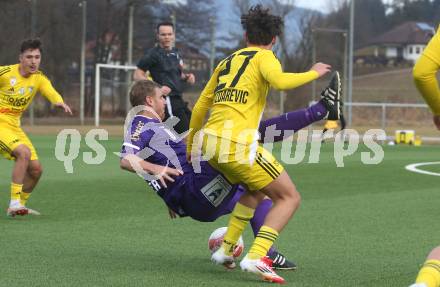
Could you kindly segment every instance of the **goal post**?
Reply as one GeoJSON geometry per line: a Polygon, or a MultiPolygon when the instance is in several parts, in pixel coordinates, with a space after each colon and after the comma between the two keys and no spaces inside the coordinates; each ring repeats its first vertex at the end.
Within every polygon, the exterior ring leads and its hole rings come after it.
{"type": "MultiPolygon", "coordinates": [[[[101,70],[104,69],[122,70],[126,72],[131,72],[137,69],[137,67],[135,66],[124,65],[106,64],[98,63],[100,64],[96,64],[95,71],[95,110],[94,114],[95,120],[95,125],[97,128],[100,124],[100,120],[101,100],[102,99],[101,92],[101,87],[102,81],[101,74],[101,70]]],[[[131,80],[131,76],[130,78],[126,77],[128,78],[123,81],[127,84],[132,81],[131,80]]],[[[126,104],[128,101],[127,94],[126,96],[126,104]]]]}

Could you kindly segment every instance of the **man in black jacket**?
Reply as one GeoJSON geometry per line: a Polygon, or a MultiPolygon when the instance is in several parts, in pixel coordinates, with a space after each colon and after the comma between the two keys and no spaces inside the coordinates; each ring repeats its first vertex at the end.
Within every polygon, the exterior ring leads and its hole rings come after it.
{"type": "Polygon", "coordinates": [[[157,25],[157,31],[158,45],[150,49],[137,64],[137,68],[134,74],[134,80],[139,80],[148,79],[147,71],[151,76],[152,80],[156,82],[162,86],[162,91],[167,97],[167,112],[166,117],[175,116],[180,120],[174,128],[179,134],[187,131],[189,127],[189,123],[191,116],[191,111],[187,108],[187,103],[183,101],[182,94],[185,83],[194,84],[196,79],[193,73],[183,73],[183,61],[174,45],[175,40],[174,27],[172,23],[168,22],[162,22],[157,25]]]}

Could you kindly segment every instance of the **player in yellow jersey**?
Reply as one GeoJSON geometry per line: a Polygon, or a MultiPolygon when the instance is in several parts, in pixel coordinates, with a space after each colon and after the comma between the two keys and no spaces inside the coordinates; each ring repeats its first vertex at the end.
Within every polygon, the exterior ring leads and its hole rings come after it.
{"type": "MultiPolygon", "coordinates": [[[[433,112],[433,120],[436,127],[440,130],[440,93],[439,84],[436,78],[436,74],[440,69],[440,26],[438,31],[430,41],[413,69],[413,74],[416,86],[433,112]]],[[[440,287],[440,246],[438,246],[432,250],[428,256],[416,279],[416,283],[410,286],[413,287],[440,287]]]]}
{"type": "MultiPolygon", "coordinates": [[[[303,73],[284,73],[278,60],[271,50],[281,32],[283,22],[281,18],[270,14],[268,10],[259,5],[251,8],[247,14],[240,17],[244,28],[247,47],[237,51],[219,63],[212,76],[194,107],[190,125],[190,131],[187,141],[188,145],[187,154],[195,162],[197,158],[196,154],[198,147],[198,132],[202,128],[206,114],[210,109],[210,115],[204,127],[201,148],[204,156],[211,157],[209,163],[223,174],[232,184],[239,183],[247,187],[247,192],[243,194],[232,213],[222,246],[211,257],[212,261],[230,268],[235,266],[232,254],[233,248],[239,237],[252,217],[259,202],[266,196],[272,199],[273,204],[248,253],[240,263],[242,269],[259,275],[263,280],[278,283],[284,283],[284,279],[273,271],[270,260],[265,256],[275,240],[300,204],[300,196],[291,180],[281,165],[271,154],[258,144],[258,128],[270,86],[280,90],[292,89],[319,78],[330,71],[330,66],[322,63],[315,64],[310,71],[303,73]]],[[[329,119],[339,119],[339,107],[340,81],[337,77],[335,90],[326,90],[327,96],[332,99],[326,103],[333,106],[334,113],[328,115],[329,119]]]]}
{"type": "Polygon", "coordinates": [[[416,279],[416,283],[409,287],[440,287],[440,246],[438,246],[432,250],[428,256],[416,279]]]}
{"type": "Polygon", "coordinates": [[[437,72],[440,70],[440,27],[437,32],[430,41],[417,62],[413,70],[413,74],[416,86],[431,109],[433,113],[433,120],[436,127],[440,130],[440,91],[439,84],[436,77],[437,72]]]}
{"type": "Polygon", "coordinates": [[[22,114],[30,104],[38,91],[44,96],[55,106],[62,109],[67,113],[72,114],[70,107],[64,103],[62,98],[59,94],[53,87],[48,79],[39,69],[41,58],[42,45],[39,39],[24,40],[21,46],[18,64],[0,67],[0,152],[4,157],[15,161],[12,173],[11,192],[11,200],[6,214],[13,217],[17,215],[34,214],[40,214],[34,210],[29,209],[25,207],[27,201],[40,178],[42,173],[42,167],[34,147],[29,139],[20,127],[20,119],[22,114]]]}

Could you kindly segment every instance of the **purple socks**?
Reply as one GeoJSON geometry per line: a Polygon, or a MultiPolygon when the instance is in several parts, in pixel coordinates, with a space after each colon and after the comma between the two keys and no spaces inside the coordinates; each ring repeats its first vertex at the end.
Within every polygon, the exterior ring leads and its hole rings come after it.
{"type": "MultiPolygon", "coordinates": [[[[255,237],[263,224],[267,214],[271,208],[273,202],[269,199],[264,199],[257,207],[254,213],[253,217],[250,221],[253,231],[255,237]]],[[[273,251],[277,250],[272,246],[267,255],[271,255],[273,251]]]]}
{"type": "Polygon", "coordinates": [[[313,105],[308,108],[295,111],[284,114],[280,116],[269,119],[260,123],[259,130],[261,137],[263,143],[268,142],[273,142],[282,141],[284,138],[285,131],[292,131],[296,132],[301,129],[308,126],[312,123],[323,119],[327,114],[327,110],[321,101],[313,105]],[[266,130],[269,127],[275,125],[276,131],[273,131],[273,127],[266,130]]]}

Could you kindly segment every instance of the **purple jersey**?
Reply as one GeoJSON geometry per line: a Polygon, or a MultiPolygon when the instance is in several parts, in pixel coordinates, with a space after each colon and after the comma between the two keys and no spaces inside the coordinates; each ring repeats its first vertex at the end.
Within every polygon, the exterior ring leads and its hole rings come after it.
{"type": "Polygon", "coordinates": [[[133,118],[131,127],[124,139],[122,153],[126,153],[131,149],[134,154],[141,155],[142,158],[150,162],[158,165],[167,166],[179,169],[184,172],[188,172],[192,170],[186,159],[186,146],[176,133],[159,120],[138,115],[133,118]]]}
{"type": "Polygon", "coordinates": [[[201,167],[202,173],[195,173],[191,165],[186,161],[186,145],[178,135],[164,123],[158,120],[138,115],[133,118],[131,126],[124,138],[121,154],[123,156],[127,154],[134,154],[149,162],[154,164],[176,168],[182,170],[184,174],[175,178],[175,183],[167,183],[168,187],[164,189],[157,180],[152,179],[146,180],[171,209],[181,216],[190,216],[195,219],[201,221],[213,221],[220,216],[231,212],[243,191],[243,189],[229,183],[224,176],[213,168],[206,162],[201,162],[201,167]]]}

